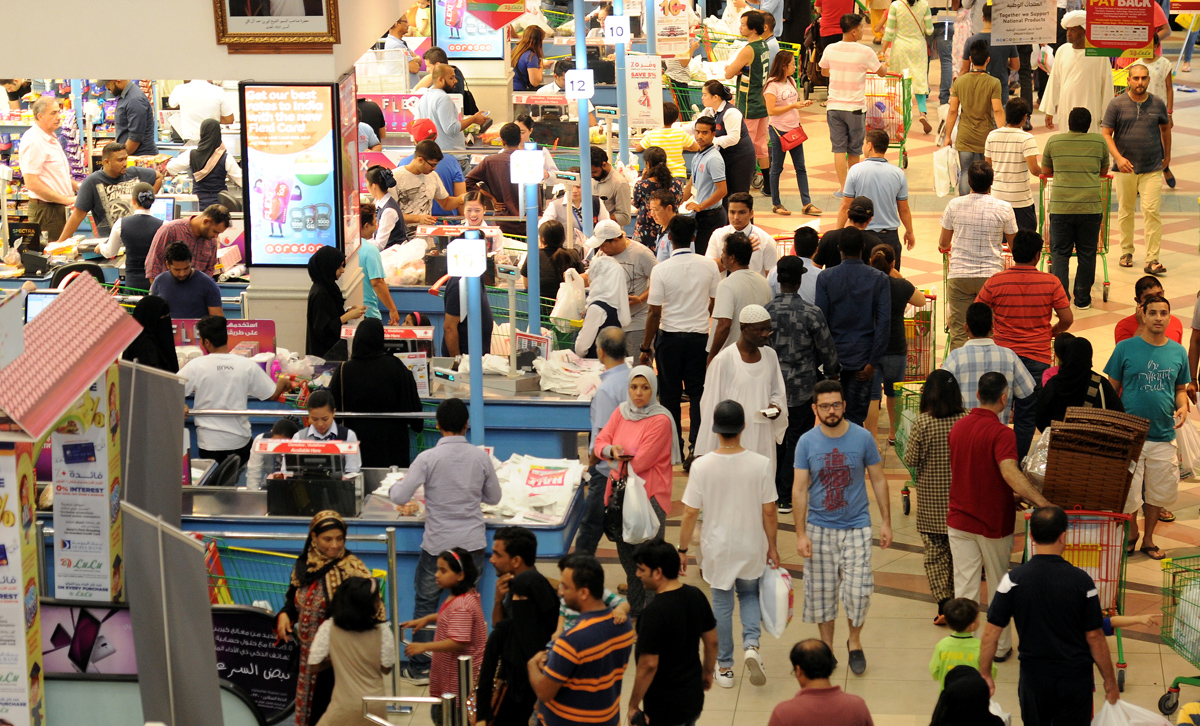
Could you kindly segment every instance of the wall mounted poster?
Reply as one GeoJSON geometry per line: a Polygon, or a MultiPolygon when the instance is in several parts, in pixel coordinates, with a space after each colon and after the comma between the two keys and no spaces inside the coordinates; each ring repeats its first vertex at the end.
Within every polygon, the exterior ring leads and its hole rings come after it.
{"type": "Polygon", "coordinates": [[[120,598],[122,570],[121,564],[122,538],[120,508],[121,491],[119,451],[118,367],[114,362],[66,413],[52,434],[52,472],[54,491],[54,568],[56,597],[78,600],[112,601],[120,598]]]}
{"type": "Polygon", "coordinates": [[[338,107],[333,84],[261,84],[241,83],[240,89],[244,156],[246,236],[247,257],[250,265],[291,266],[305,265],[309,257],[322,246],[340,246],[342,233],[339,222],[343,203],[337,191],[340,134],[338,107]]]}
{"type": "Polygon", "coordinates": [[[662,106],[663,102],[661,62],[659,56],[646,56],[632,55],[627,57],[626,106],[626,121],[629,126],[656,128],[661,125],[663,116],[662,106]]]}
{"type": "Polygon", "coordinates": [[[1086,35],[1085,52],[1087,56],[1130,57],[1153,58],[1154,8],[1156,0],[1086,0],[1086,35]]]}
{"type": "Polygon", "coordinates": [[[358,121],[356,100],[357,88],[355,71],[352,70],[339,81],[340,146],[341,160],[340,166],[341,182],[343,238],[344,251],[348,257],[357,249],[361,237],[360,199],[357,180],[358,158],[358,121]]]}
{"type": "Polygon", "coordinates": [[[1017,45],[1051,43],[1056,41],[1057,16],[1055,4],[1043,2],[1042,0],[993,0],[992,45],[1017,45]]]}
{"type": "MultiPolygon", "coordinates": [[[[465,59],[482,60],[503,60],[505,53],[505,33],[502,24],[500,29],[494,29],[474,15],[468,7],[468,0],[434,0],[431,8],[434,19],[434,43],[445,50],[449,60],[465,59]]],[[[508,5],[478,3],[480,7],[487,6],[502,11],[508,5]]],[[[523,14],[523,3],[518,3],[514,18],[523,14]]]]}
{"type": "Polygon", "coordinates": [[[40,643],[41,639],[34,509],[36,492],[31,443],[0,443],[0,718],[14,726],[40,726],[45,721],[41,687],[43,672],[40,643]]]}

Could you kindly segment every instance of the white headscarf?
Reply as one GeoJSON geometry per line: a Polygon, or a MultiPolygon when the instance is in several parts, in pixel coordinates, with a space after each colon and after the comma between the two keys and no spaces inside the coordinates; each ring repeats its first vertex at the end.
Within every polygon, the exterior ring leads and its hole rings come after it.
{"type": "Polygon", "coordinates": [[[658,381],[653,369],[648,366],[640,365],[631,369],[627,379],[631,383],[637,377],[645,378],[651,389],[651,401],[646,407],[637,408],[627,399],[620,404],[618,408],[623,418],[633,423],[656,415],[663,415],[670,421],[672,432],[672,465],[682,464],[679,436],[674,418],[668,410],[658,402],[658,381]]]}
{"type": "Polygon", "coordinates": [[[594,302],[604,302],[617,310],[619,321],[622,329],[631,322],[628,299],[628,278],[622,266],[613,258],[606,256],[598,256],[592,261],[588,270],[589,282],[586,304],[590,305],[594,302]]]}

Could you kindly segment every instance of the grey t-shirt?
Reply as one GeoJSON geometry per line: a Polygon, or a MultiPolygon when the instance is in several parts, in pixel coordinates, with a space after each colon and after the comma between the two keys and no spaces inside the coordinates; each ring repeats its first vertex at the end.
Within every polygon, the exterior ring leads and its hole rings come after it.
{"type": "MultiPolygon", "coordinates": [[[[1170,122],[1164,100],[1149,94],[1146,100],[1140,103],[1133,101],[1126,92],[1111,100],[1102,122],[1102,127],[1112,129],[1115,144],[1118,150],[1133,166],[1134,173],[1139,174],[1151,173],[1162,169],[1164,157],[1160,126],[1170,122]]],[[[1119,171],[1115,159],[1112,171],[1119,171]]]]}
{"type": "Polygon", "coordinates": [[[731,320],[731,328],[723,348],[735,344],[740,337],[740,324],[738,320],[741,311],[746,305],[757,304],[765,307],[773,298],[770,288],[762,275],[748,269],[743,269],[732,272],[718,284],[713,310],[708,343],[705,350],[711,350],[716,328],[716,318],[726,318],[731,320]]]}
{"type": "MultiPolygon", "coordinates": [[[[625,251],[618,255],[611,256],[623,267],[628,279],[628,291],[630,295],[642,295],[647,291],[651,272],[657,261],[655,255],[643,244],[629,240],[625,251]]],[[[625,330],[644,330],[648,313],[648,302],[630,306],[631,321],[625,330]]]]}
{"type": "MultiPolygon", "coordinates": [[[[437,173],[415,175],[404,167],[399,167],[394,170],[394,176],[397,184],[390,192],[396,200],[403,214],[415,214],[430,215],[434,199],[443,199],[449,195],[437,173]]],[[[415,236],[416,225],[408,225],[409,239],[415,236]]]]}
{"type": "Polygon", "coordinates": [[[99,237],[109,234],[112,226],[118,219],[130,215],[133,210],[131,197],[133,187],[141,181],[154,185],[156,174],[153,169],[141,167],[130,167],[117,178],[110,177],[103,169],[90,174],[80,185],[75,204],[76,208],[92,214],[98,228],[96,232],[99,237]]]}

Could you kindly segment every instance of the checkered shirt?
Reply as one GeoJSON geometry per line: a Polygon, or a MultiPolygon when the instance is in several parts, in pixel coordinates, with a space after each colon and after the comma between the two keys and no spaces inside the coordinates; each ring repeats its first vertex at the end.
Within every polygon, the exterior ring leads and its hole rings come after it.
{"type": "Polygon", "coordinates": [[[1031,396],[1035,393],[1035,384],[1024,364],[1012,350],[997,345],[989,338],[967,340],[963,347],[951,352],[943,363],[942,368],[952,373],[957,380],[964,399],[964,406],[969,409],[978,406],[977,395],[979,377],[988,372],[998,372],[1004,375],[1010,385],[1008,408],[999,416],[1001,424],[1006,424],[1014,400],[1031,396]]]}
{"type": "Polygon", "coordinates": [[[953,231],[949,264],[949,278],[986,278],[1003,270],[1002,249],[1005,234],[1015,234],[1018,230],[1012,205],[988,194],[971,193],[951,200],[941,218],[941,228],[953,231]]]}
{"type": "Polygon", "coordinates": [[[948,438],[952,426],[967,414],[962,413],[944,418],[935,418],[926,413],[921,413],[910,431],[904,453],[904,464],[915,471],[915,481],[918,493],[917,500],[917,530],[922,533],[945,534],[951,478],[950,451],[948,438]]]}

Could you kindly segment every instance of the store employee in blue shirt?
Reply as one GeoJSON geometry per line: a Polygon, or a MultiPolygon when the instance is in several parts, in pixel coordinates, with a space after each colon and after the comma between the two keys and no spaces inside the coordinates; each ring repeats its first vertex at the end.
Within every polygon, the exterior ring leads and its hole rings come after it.
{"type": "Polygon", "coordinates": [[[714,144],[716,121],[710,116],[701,116],[694,121],[694,136],[700,148],[693,161],[693,174],[684,190],[684,198],[692,197],[693,201],[687,203],[682,211],[690,214],[694,213],[696,221],[695,252],[703,256],[706,252],[709,239],[714,231],[727,224],[727,217],[722,202],[727,193],[725,161],[714,144]]]}
{"type": "Polygon", "coordinates": [[[131,156],[150,156],[158,154],[155,138],[156,133],[155,116],[152,105],[136,82],[131,80],[109,80],[105,82],[105,89],[117,99],[115,114],[115,141],[123,145],[131,156]]]}
{"type": "Polygon", "coordinates": [[[857,164],[847,173],[838,220],[838,229],[846,226],[851,205],[855,197],[869,197],[873,202],[873,217],[865,228],[895,250],[895,268],[899,271],[902,250],[897,230],[901,223],[905,225],[904,247],[911,251],[915,245],[915,235],[908,200],[909,192],[905,171],[887,162],[886,153],[890,141],[887,132],[877,129],[866,132],[864,148],[866,163],[857,164]]]}

